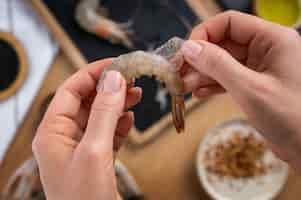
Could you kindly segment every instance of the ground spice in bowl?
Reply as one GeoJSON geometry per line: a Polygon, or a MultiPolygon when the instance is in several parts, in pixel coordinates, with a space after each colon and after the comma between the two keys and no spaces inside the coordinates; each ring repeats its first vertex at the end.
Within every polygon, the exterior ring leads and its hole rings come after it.
{"type": "Polygon", "coordinates": [[[257,130],[249,124],[247,120],[234,119],[223,123],[207,131],[199,146],[197,154],[197,172],[203,189],[214,199],[219,200],[234,199],[238,200],[273,199],[277,196],[285,184],[288,177],[288,166],[283,162],[277,158],[269,148],[265,140],[257,130]]]}
{"type": "Polygon", "coordinates": [[[269,167],[263,160],[263,156],[267,149],[266,143],[262,140],[257,139],[253,134],[248,134],[248,136],[243,136],[238,133],[232,135],[232,137],[221,143],[215,144],[206,150],[204,161],[205,161],[205,166],[208,171],[223,177],[246,178],[264,174],[269,167]]]}

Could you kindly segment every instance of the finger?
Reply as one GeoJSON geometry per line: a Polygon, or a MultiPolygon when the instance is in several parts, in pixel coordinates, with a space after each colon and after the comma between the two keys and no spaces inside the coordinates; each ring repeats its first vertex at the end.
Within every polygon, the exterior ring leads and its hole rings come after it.
{"type": "MultiPolygon", "coordinates": [[[[81,127],[82,131],[86,128],[88,120],[90,114],[91,104],[92,104],[95,97],[95,95],[93,95],[92,101],[90,100],[85,100],[88,101],[87,104],[88,105],[82,105],[75,120],[79,127],[80,129],[81,127]]],[[[138,87],[134,87],[127,90],[126,104],[125,109],[129,109],[137,104],[141,100],[142,96],[142,89],[138,87]]],[[[83,136],[79,136],[76,138],[80,138],[83,136]]]]}
{"type": "Polygon", "coordinates": [[[192,41],[188,41],[183,44],[182,52],[185,58],[188,63],[196,70],[200,73],[208,76],[217,81],[221,85],[228,91],[236,93],[238,92],[245,91],[247,84],[243,84],[250,80],[254,80],[258,73],[255,72],[242,65],[238,62],[229,54],[221,48],[211,43],[204,41],[200,41],[196,42],[192,41]]]}
{"type": "Polygon", "coordinates": [[[78,124],[75,119],[80,109],[83,99],[88,96],[90,92],[95,90],[96,85],[96,81],[104,67],[112,61],[107,59],[90,64],[69,78],[58,90],[55,96],[49,106],[44,118],[39,127],[32,145],[33,151],[39,163],[39,166],[46,171],[56,171],[61,165],[65,165],[65,163],[72,156],[72,152],[77,145],[77,142],[82,134],[82,132],[78,124]]]}
{"type": "Polygon", "coordinates": [[[245,45],[250,43],[253,38],[259,33],[265,34],[266,38],[273,35],[281,35],[277,29],[284,29],[280,26],[266,21],[252,15],[244,14],[239,12],[233,11],[228,11],[211,18],[206,21],[198,26],[192,31],[190,39],[195,40],[207,40],[214,43],[218,43],[224,40],[228,39],[233,41],[239,44],[245,45]]]}
{"type": "Polygon", "coordinates": [[[128,133],[128,132],[132,127],[134,123],[134,113],[132,111],[128,111],[127,113],[126,111],[118,121],[118,124],[116,128],[116,135],[123,136],[121,137],[126,137],[128,133]]]}
{"type": "Polygon", "coordinates": [[[117,151],[118,151],[126,139],[130,130],[134,124],[134,116],[133,112],[130,111],[130,112],[123,113],[125,114],[119,119],[118,124],[116,129],[116,133],[114,139],[114,150],[117,151]]]}
{"type": "Polygon", "coordinates": [[[211,78],[207,76],[201,74],[195,70],[193,69],[183,77],[184,85],[185,94],[186,93],[196,90],[201,87],[204,87],[210,85],[214,85],[218,84],[211,78]]]}
{"type": "Polygon", "coordinates": [[[99,149],[99,147],[109,150],[113,148],[113,140],[117,125],[119,119],[123,113],[124,108],[125,104],[126,92],[126,82],[120,73],[115,71],[109,71],[105,76],[103,80],[100,80],[98,92],[92,105],[87,127],[86,132],[82,140],[84,145],[94,148],[99,149]]]}
{"type": "Polygon", "coordinates": [[[191,68],[189,64],[184,62],[184,63],[181,67],[179,71],[179,72],[181,76],[185,76],[189,71],[191,68]]]}
{"type": "MultiPolygon", "coordinates": [[[[97,79],[100,75],[103,68],[111,62],[110,58],[105,60],[99,61],[91,64],[76,73],[72,76],[58,89],[56,94],[49,106],[44,118],[44,121],[47,121],[48,126],[55,123],[59,123],[58,120],[62,120],[77,124],[77,118],[80,111],[83,100],[95,91],[97,79]]],[[[73,133],[69,133],[67,137],[74,137],[73,133]]],[[[58,133],[63,134],[67,132],[62,130],[58,133]]]]}
{"type": "Polygon", "coordinates": [[[134,78],[129,82],[131,83],[127,83],[127,87],[130,88],[134,87],[135,83],[135,79],[134,78]]]}
{"type": "Polygon", "coordinates": [[[193,91],[193,95],[198,98],[203,98],[218,94],[224,93],[225,91],[225,89],[218,85],[212,85],[212,86],[201,88],[197,89],[199,90],[193,91]]]}
{"type": "Polygon", "coordinates": [[[142,95],[142,89],[139,87],[132,87],[134,88],[130,88],[127,92],[126,104],[125,108],[128,109],[129,109],[134,106],[141,101],[142,95]]]}
{"type": "Polygon", "coordinates": [[[280,148],[278,147],[280,146],[273,144],[271,141],[270,143],[268,139],[267,141],[266,141],[268,145],[276,156],[286,162],[289,162],[288,156],[284,150],[280,148]]]}
{"type": "Polygon", "coordinates": [[[96,85],[100,75],[104,67],[108,65],[112,62],[111,59],[106,59],[99,61],[95,62],[88,65],[73,75],[62,84],[58,90],[48,110],[52,115],[57,114],[71,114],[71,116],[75,116],[72,113],[78,112],[73,109],[73,104],[78,104],[92,93],[95,91],[96,85]],[[62,104],[62,102],[68,102],[68,104],[62,104]],[[57,106],[53,106],[54,103],[57,106]],[[71,102],[67,101],[70,100],[71,102]]]}
{"type": "Polygon", "coordinates": [[[217,45],[223,48],[234,57],[234,58],[243,63],[245,63],[246,59],[247,59],[248,51],[248,46],[239,44],[229,40],[225,40],[217,45]]]}
{"type": "Polygon", "coordinates": [[[87,125],[88,120],[90,113],[90,109],[88,108],[82,107],[84,108],[81,108],[79,112],[77,118],[76,116],[76,121],[79,126],[80,127],[82,131],[84,131],[87,125]]]}

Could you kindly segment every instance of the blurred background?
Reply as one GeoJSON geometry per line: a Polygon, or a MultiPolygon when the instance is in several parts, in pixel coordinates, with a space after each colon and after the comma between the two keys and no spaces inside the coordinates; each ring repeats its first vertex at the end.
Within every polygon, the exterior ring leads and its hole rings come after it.
{"type": "MultiPolygon", "coordinates": [[[[3,190],[9,179],[24,162],[32,157],[31,148],[31,142],[41,118],[58,86],[68,77],[89,62],[108,57],[113,57],[136,50],[152,51],[173,36],[187,38],[193,27],[205,20],[227,10],[236,10],[254,15],[273,22],[296,29],[300,27],[301,1],[295,0],[121,0],[0,0],[0,166],[0,190],[3,190]]],[[[119,158],[137,182],[145,199],[212,199],[201,185],[197,175],[196,164],[197,149],[207,130],[226,121],[234,119],[245,119],[244,115],[228,95],[217,96],[200,102],[193,99],[189,94],[186,98],[187,114],[187,126],[186,133],[182,135],[176,135],[171,123],[170,110],[170,98],[165,88],[152,78],[142,77],[136,80],[136,84],[144,89],[142,102],[133,108],[136,117],[135,126],[132,131],[129,140],[121,152],[119,158]]],[[[277,199],[295,199],[301,192],[297,190],[301,185],[301,178],[290,169],[288,181],[277,199]]],[[[33,188],[40,191],[40,187],[24,184],[28,188],[33,188]]],[[[31,174],[37,174],[37,170],[32,169],[31,174]]],[[[27,197],[33,199],[38,197],[27,197]]]]}

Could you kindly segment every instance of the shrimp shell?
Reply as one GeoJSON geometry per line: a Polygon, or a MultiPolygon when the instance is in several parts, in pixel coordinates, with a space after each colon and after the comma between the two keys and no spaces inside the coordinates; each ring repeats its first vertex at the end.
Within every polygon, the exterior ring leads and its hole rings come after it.
{"type": "Polygon", "coordinates": [[[179,38],[174,37],[162,46],[153,52],[136,51],[126,54],[120,56],[114,59],[113,60],[112,64],[106,67],[102,79],[107,72],[112,70],[120,72],[129,83],[133,78],[137,78],[143,75],[151,76],[155,76],[157,80],[165,83],[166,87],[169,92],[171,96],[172,102],[172,107],[173,121],[176,128],[177,132],[182,132],[185,126],[184,123],[184,88],[183,81],[178,70],[184,61],[183,56],[179,53],[183,40],[179,38]]]}

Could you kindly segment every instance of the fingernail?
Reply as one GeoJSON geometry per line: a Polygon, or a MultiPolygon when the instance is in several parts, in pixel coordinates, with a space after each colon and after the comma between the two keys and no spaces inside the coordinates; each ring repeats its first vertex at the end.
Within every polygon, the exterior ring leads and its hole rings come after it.
{"type": "Polygon", "coordinates": [[[193,61],[197,61],[195,60],[199,59],[201,52],[203,48],[202,45],[196,42],[189,40],[187,41],[183,44],[182,51],[184,55],[185,56],[192,60],[193,61]]]}
{"type": "Polygon", "coordinates": [[[115,71],[110,71],[106,73],[104,77],[101,78],[99,82],[97,87],[97,91],[107,92],[111,92],[115,93],[119,91],[121,87],[121,74],[119,72],[115,71]]]}

